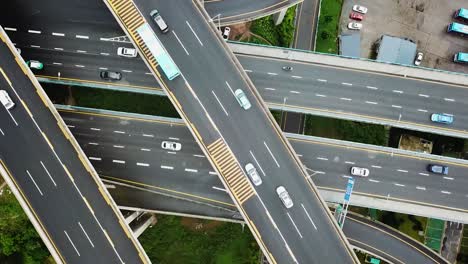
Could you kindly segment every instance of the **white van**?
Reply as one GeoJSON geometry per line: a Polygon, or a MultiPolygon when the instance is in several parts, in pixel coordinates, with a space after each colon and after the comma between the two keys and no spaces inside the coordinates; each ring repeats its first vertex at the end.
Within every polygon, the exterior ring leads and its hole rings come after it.
{"type": "Polygon", "coordinates": [[[4,106],[8,110],[13,108],[15,105],[15,104],[9,96],[7,92],[4,90],[0,90],[0,101],[4,106]]]}
{"type": "Polygon", "coordinates": [[[159,13],[158,10],[155,9],[150,12],[150,15],[154,21],[163,33],[167,33],[169,30],[168,26],[163,19],[159,13]]]}

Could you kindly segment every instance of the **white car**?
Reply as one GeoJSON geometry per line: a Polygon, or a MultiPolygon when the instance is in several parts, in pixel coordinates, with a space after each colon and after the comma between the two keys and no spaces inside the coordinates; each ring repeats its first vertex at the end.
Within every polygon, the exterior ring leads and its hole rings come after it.
{"type": "Polygon", "coordinates": [[[0,90],[0,101],[4,106],[7,110],[8,110],[12,109],[15,105],[15,104],[9,96],[6,90],[0,90]]]}
{"type": "Polygon", "coordinates": [[[286,208],[290,208],[293,206],[293,202],[287,191],[284,186],[281,186],[277,187],[276,191],[279,197],[286,208]]]}
{"type": "Polygon", "coordinates": [[[229,28],[231,27],[225,27],[222,35],[224,40],[225,40],[227,41],[229,37],[231,29],[229,28]]]}
{"type": "Polygon", "coordinates": [[[359,13],[366,14],[368,12],[368,8],[365,7],[360,5],[354,5],[352,9],[354,11],[359,13]]]}
{"type": "Polygon", "coordinates": [[[421,64],[423,58],[423,54],[422,52],[418,52],[414,62],[415,65],[418,66],[421,64]]]}
{"type": "Polygon", "coordinates": [[[253,165],[254,164],[249,163],[245,165],[245,169],[247,173],[251,179],[254,185],[257,186],[261,185],[262,183],[262,181],[256,169],[253,165]]]}
{"type": "Polygon", "coordinates": [[[167,141],[163,141],[161,145],[162,148],[166,150],[179,151],[181,150],[181,146],[182,147],[180,143],[176,142],[167,141]]]}
{"type": "Polygon", "coordinates": [[[352,22],[348,23],[348,29],[355,30],[361,30],[363,25],[361,23],[355,22],[352,22]]]}
{"type": "Polygon", "coordinates": [[[353,176],[368,177],[370,173],[369,169],[365,168],[356,167],[352,167],[351,169],[351,173],[353,176]]]}
{"type": "Polygon", "coordinates": [[[237,100],[241,107],[247,110],[251,107],[251,103],[250,102],[243,91],[241,89],[237,89],[234,93],[237,100]]]}
{"type": "Polygon", "coordinates": [[[137,57],[137,50],[135,48],[131,48],[119,47],[117,51],[117,55],[125,57],[137,57]]]}

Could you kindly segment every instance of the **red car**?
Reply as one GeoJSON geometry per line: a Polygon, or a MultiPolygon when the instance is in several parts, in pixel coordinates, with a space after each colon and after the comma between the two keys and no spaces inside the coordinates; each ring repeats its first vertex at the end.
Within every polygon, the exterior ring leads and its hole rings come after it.
{"type": "Polygon", "coordinates": [[[349,17],[352,19],[360,21],[363,19],[363,15],[358,13],[352,12],[351,12],[349,17]]]}

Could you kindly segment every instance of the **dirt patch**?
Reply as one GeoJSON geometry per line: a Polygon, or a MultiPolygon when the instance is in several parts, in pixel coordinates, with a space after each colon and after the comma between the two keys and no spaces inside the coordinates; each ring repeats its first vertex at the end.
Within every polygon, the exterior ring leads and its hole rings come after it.
{"type": "Polygon", "coordinates": [[[190,230],[200,232],[204,232],[216,229],[216,228],[222,224],[222,222],[199,219],[193,218],[182,217],[181,222],[181,224],[185,227],[189,228],[190,230]]]}

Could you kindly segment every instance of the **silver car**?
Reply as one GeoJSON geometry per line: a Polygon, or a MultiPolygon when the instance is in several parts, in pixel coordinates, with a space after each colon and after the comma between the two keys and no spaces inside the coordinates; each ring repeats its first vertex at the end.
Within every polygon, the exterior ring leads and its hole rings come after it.
{"type": "Polygon", "coordinates": [[[0,90],[0,101],[4,106],[7,110],[8,110],[12,109],[15,105],[15,104],[10,97],[7,92],[8,91],[3,90],[0,90]]]}
{"type": "Polygon", "coordinates": [[[237,100],[241,107],[245,109],[246,110],[248,110],[251,106],[250,102],[243,91],[241,89],[237,89],[234,93],[237,100]]]}
{"type": "Polygon", "coordinates": [[[125,57],[137,57],[137,50],[134,48],[119,47],[117,50],[117,55],[125,57]]]}
{"type": "Polygon", "coordinates": [[[167,141],[163,141],[161,145],[162,148],[166,150],[179,151],[181,150],[181,146],[182,147],[180,143],[176,142],[167,141]]]}
{"type": "Polygon", "coordinates": [[[261,185],[262,184],[262,180],[259,175],[256,169],[253,165],[254,164],[249,163],[245,165],[245,169],[247,173],[251,179],[254,185],[257,186],[261,185]]]}
{"type": "Polygon", "coordinates": [[[353,176],[368,177],[370,173],[369,169],[365,168],[356,167],[352,167],[351,169],[351,173],[353,176]]]}
{"type": "Polygon", "coordinates": [[[284,186],[281,186],[277,187],[276,191],[279,197],[286,208],[290,208],[293,206],[293,202],[287,191],[284,186]]]}

